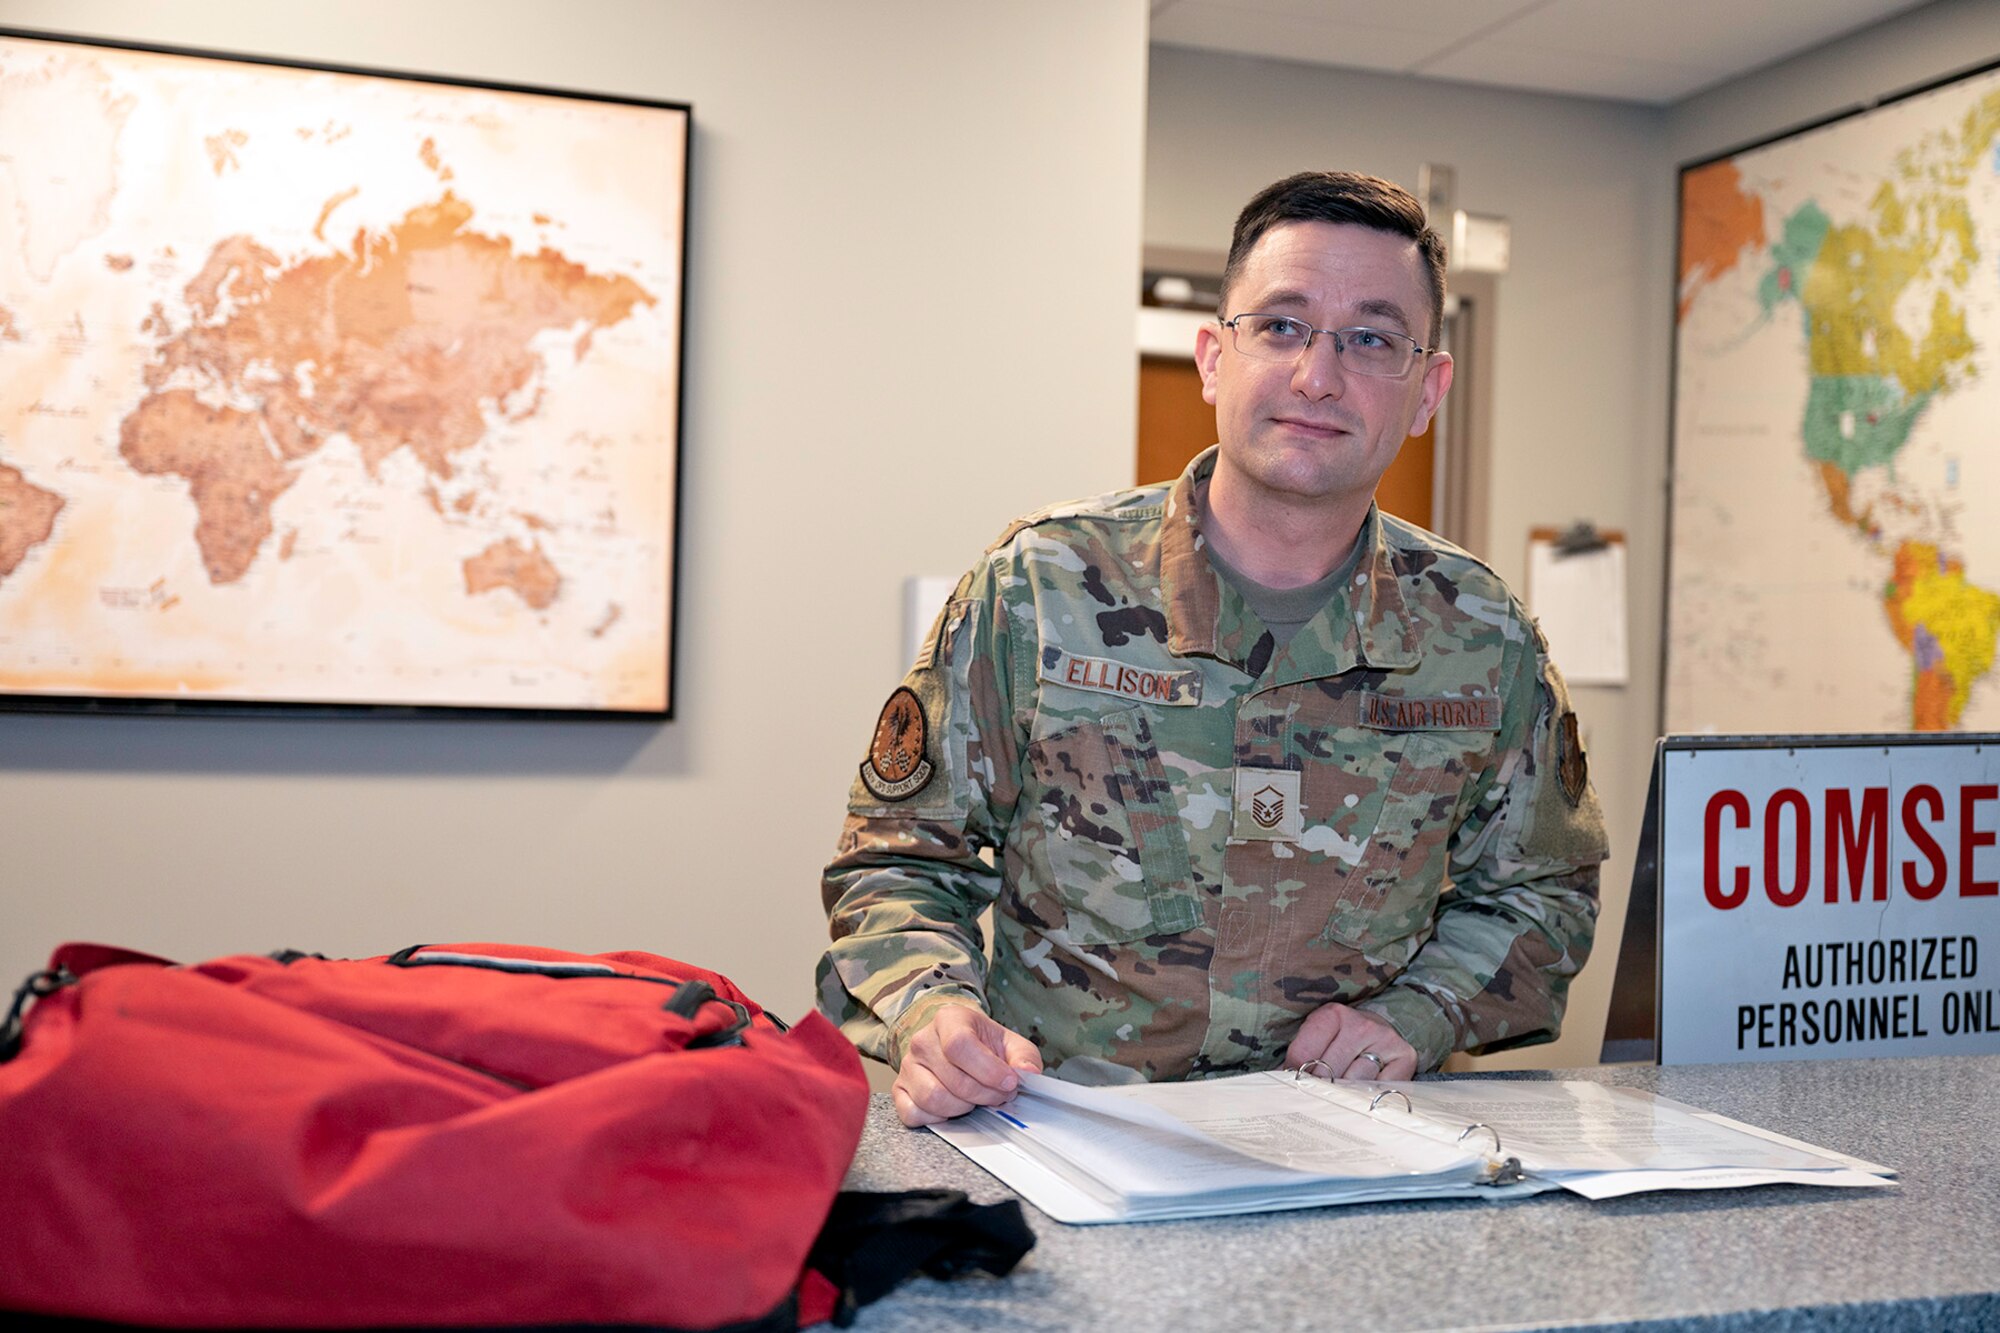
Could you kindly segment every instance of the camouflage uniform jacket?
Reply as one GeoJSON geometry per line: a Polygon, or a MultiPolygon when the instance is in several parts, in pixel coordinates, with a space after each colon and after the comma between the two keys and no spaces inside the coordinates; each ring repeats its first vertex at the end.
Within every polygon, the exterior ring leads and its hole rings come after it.
{"type": "Polygon", "coordinates": [[[940,1003],[972,1001],[1036,1043],[1051,1068],[1073,1054],[1094,1054],[1163,1080],[1279,1066],[1303,1016],[1327,1002],[1348,1002],[1386,1019],[1433,1069],[1451,1050],[1549,1041],[1558,1028],[1568,983],[1590,950],[1604,834],[1564,687],[1532,622],[1495,574],[1460,549],[1370,508],[1357,576],[1282,650],[1206,558],[1195,519],[1215,458],[1211,448],[1175,482],[1051,508],[1014,523],[958,586],[908,677],[883,708],[822,893],[834,941],[819,969],[820,1005],[864,1051],[894,1063],[940,1003]],[[991,976],[977,917],[994,905],[991,976]]]}

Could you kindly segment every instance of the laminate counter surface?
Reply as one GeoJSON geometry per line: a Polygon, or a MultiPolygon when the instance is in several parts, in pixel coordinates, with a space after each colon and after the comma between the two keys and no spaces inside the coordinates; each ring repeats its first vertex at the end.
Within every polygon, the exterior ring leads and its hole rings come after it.
{"type": "MultiPolygon", "coordinates": [[[[1483,1077],[1583,1079],[1640,1088],[1899,1170],[1896,1187],[1848,1190],[1783,1185],[1734,1190],[1646,1194],[1594,1203],[1559,1191],[1508,1202],[1408,1202],[1157,1223],[1068,1227],[1026,1207],[1038,1246],[1007,1279],[914,1280],[858,1316],[862,1333],[966,1327],[993,1330],[1299,1329],[1303,1330],[1578,1329],[1643,1327],[1648,1330],[2000,1329],[2000,1055],[1671,1067],[1627,1066],[1483,1077]]],[[[903,1129],[885,1097],[877,1096],[848,1186],[857,1189],[955,1188],[985,1203],[1012,1193],[930,1132],[903,1129]]]]}

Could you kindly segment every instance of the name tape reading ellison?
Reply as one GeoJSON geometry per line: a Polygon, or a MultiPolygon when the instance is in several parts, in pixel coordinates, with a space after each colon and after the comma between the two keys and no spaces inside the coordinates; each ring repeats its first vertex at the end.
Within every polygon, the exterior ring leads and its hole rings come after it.
{"type": "Polygon", "coordinates": [[[1169,706],[1195,706],[1201,701],[1201,678],[1197,671],[1166,671],[1134,666],[1114,660],[1076,655],[1054,648],[1044,648],[1039,678],[1051,683],[1169,706]]]}
{"type": "MultiPolygon", "coordinates": [[[[1707,799],[1702,819],[1703,891],[1708,905],[1725,912],[1743,905],[1757,886],[1775,907],[1792,907],[1804,902],[1818,883],[1825,903],[1887,901],[1891,892],[1890,793],[1887,787],[1825,789],[1817,802],[1798,789],[1781,788],[1765,801],[1757,819],[1750,799],[1742,790],[1720,789],[1707,799]],[[1725,834],[1742,835],[1752,857],[1761,849],[1761,877],[1749,863],[1726,864],[1725,834]],[[1822,836],[1815,838],[1816,809],[1822,836]]],[[[1989,805],[2000,801],[2000,784],[1969,784],[1956,789],[1953,802],[1936,786],[1918,783],[1902,794],[1898,823],[1910,853],[1896,860],[1895,886],[1918,902],[1937,898],[1954,879],[1959,898],[2000,896],[2000,877],[1979,878],[1977,857],[1996,843],[1996,828],[1980,825],[1980,817],[1993,818],[1989,805]],[[1952,859],[1935,831],[1954,805],[1957,817],[1952,859]]],[[[2000,868],[2000,862],[1987,853],[1988,870],[2000,868]]]]}

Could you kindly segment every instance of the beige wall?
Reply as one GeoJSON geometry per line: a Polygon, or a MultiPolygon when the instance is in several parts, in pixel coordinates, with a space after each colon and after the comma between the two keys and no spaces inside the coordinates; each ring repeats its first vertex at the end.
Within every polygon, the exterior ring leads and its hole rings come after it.
{"type": "Polygon", "coordinates": [[[1102,491],[1129,476],[1134,407],[1131,311],[1137,283],[1145,63],[1145,4],[1036,0],[978,7],[913,0],[677,4],[588,0],[152,4],[137,0],[0,0],[0,24],[692,102],[695,111],[677,720],[671,723],[298,721],[0,715],[0,979],[22,976],[64,938],[104,939],[184,958],[288,946],[350,955],[449,937],[524,940],[583,950],[645,947],[720,968],[784,1016],[805,1011],[824,934],[816,883],[875,713],[902,670],[901,580],[910,573],[958,573],[1011,516],[1057,496],[1102,491]]]}
{"type": "Polygon", "coordinates": [[[1667,158],[1671,166],[1707,157],[2000,59],[2000,0],[1939,0],[1890,21],[1796,57],[1764,75],[1734,80],[1672,107],[1667,120],[1667,158]]]}

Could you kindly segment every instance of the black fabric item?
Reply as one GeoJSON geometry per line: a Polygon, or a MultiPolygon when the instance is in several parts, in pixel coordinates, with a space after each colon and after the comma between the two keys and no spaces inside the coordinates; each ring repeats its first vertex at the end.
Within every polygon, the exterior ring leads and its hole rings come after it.
{"type": "Polygon", "coordinates": [[[664,1006],[666,1012],[685,1018],[692,1019],[706,1002],[714,998],[714,991],[707,983],[697,978],[680,983],[664,1006]]]}
{"type": "Polygon", "coordinates": [[[831,1280],[840,1292],[832,1323],[849,1327],[858,1308],[878,1300],[914,1273],[947,1280],[982,1271],[997,1278],[1008,1274],[1036,1243],[1018,1200],[982,1205],[971,1203],[963,1192],[950,1189],[881,1193],[842,1191],[837,1195],[828,1218],[808,1257],[808,1266],[831,1280]]]}

